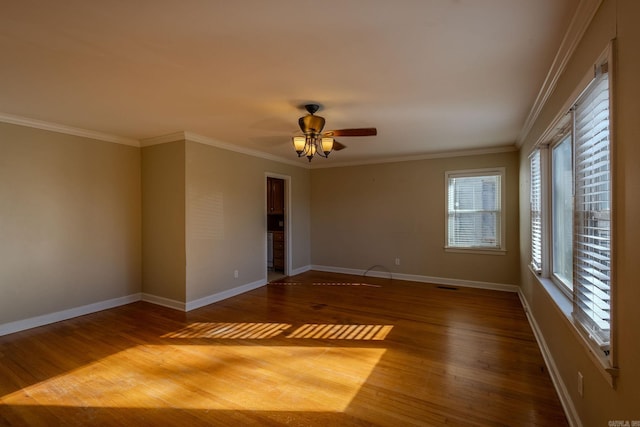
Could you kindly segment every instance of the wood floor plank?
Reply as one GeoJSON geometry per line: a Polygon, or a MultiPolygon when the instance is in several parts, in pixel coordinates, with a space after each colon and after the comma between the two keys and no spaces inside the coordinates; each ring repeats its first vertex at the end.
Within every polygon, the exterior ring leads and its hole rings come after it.
{"type": "Polygon", "coordinates": [[[0,338],[0,425],[357,425],[473,425],[567,425],[567,421],[518,298],[512,293],[317,272],[307,272],[187,313],[139,302],[0,338]]]}

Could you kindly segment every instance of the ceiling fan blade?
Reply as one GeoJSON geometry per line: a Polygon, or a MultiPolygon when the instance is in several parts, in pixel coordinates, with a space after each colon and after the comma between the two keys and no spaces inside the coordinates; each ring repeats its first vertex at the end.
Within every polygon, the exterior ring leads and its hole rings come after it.
{"type": "Polygon", "coordinates": [[[328,131],[324,133],[325,136],[334,137],[339,137],[346,136],[344,137],[363,136],[373,136],[377,135],[377,128],[356,128],[354,129],[345,129],[328,131]]]}
{"type": "Polygon", "coordinates": [[[333,149],[333,151],[339,151],[344,149],[347,148],[345,145],[339,142],[334,140],[333,149]]]}

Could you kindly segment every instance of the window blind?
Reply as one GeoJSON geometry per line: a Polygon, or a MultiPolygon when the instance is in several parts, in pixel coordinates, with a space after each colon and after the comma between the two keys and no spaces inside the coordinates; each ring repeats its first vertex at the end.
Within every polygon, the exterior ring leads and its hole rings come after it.
{"type": "Polygon", "coordinates": [[[536,149],[530,157],[530,222],[531,244],[530,250],[531,252],[531,265],[535,272],[541,272],[542,262],[542,241],[541,182],[541,157],[540,150],[536,149]]]}
{"type": "Polygon", "coordinates": [[[574,315],[600,346],[606,350],[610,341],[611,251],[611,183],[610,160],[609,101],[609,81],[605,65],[592,84],[578,101],[575,107],[575,194],[574,245],[574,315]]]}
{"type": "Polygon", "coordinates": [[[449,176],[448,187],[448,247],[474,248],[501,248],[501,242],[501,174],[494,175],[470,176],[449,176]]]}

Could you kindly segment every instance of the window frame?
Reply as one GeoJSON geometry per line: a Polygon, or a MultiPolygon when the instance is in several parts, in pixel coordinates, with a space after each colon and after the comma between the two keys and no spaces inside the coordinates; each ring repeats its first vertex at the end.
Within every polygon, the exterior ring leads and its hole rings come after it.
{"type": "MultiPolygon", "coordinates": [[[[534,145],[529,157],[532,158],[537,150],[541,157],[542,225],[542,266],[536,269],[529,258],[529,267],[534,276],[554,302],[574,333],[611,387],[615,388],[619,372],[616,348],[616,292],[615,209],[616,203],[615,180],[615,112],[614,107],[615,87],[614,60],[612,56],[613,41],[594,64],[592,69],[587,73],[555,119],[534,145]],[[572,264],[574,279],[574,291],[568,295],[552,280],[551,265],[551,193],[551,146],[564,136],[560,135],[570,130],[572,134],[573,183],[573,192],[576,192],[575,149],[574,106],[581,102],[586,94],[590,92],[596,83],[598,71],[603,66],[608,80],[608,106],[609,170],[610,246],[609,258],[610,270],[609,305],[610,321],[608,346],[604,346],[591,333],[576,313],[576,298],[578,288],[575,282],[576,267],[575,252],[576,239],[575,200],[573,204],[574,222],[572,233],[574,256],[572,264]]],[[[528,185],[530,193],[532,183],[528,185]]]]}
{"type": "MultiPolygon", "coordinates": [[[[599,153],[606,152],[606,169],[602,170],[602,154],[595,152],[588,155],[578,155],[578,147],[583,154],[587,150],[593,150],[604,147],[598,143],[605,139],[599,138],[594,144],[592,134],[596,127],[590,127],[586,137],[575,130],[574,148],[576,159],[574,169],[575,190],[574,215],[574,234],[581,237],[574,240],[574,259],[574,278],[575,288],[572,314],[589,339],[609,354],[613,335],[612,319],[613,315],[614,261],[614,227],[613,172],[612,89],[609,59],[597,64],[594,80],[587,90],[583,93],[576,104],[574,116],[581,117],[580,103],[597,97],[596,91],[602,83],[606,83],[606,149],[599,153]],[[592,245],[594,240],[598,240],[597,246],[602,245],[601,240],[606,241],[606,247],[587,252],[591,259],[587,260],[577,255],[584,253],[584,248],[592,245]],[[608,222],[608,227],[585,225],[584,220],[587,213],[595,216],[587,221],[608,222]],[[596,178],[606,175],[606,188],[604,193],[607,197],[603,200],[600,196],[603,182],[596,178]],[[608,209],[583,210],[578,207],[587,205],[592,208],[603,203],[608,209]],[[592,281],[605,280],[606,292],[600,290],[592,281]],[[594,295],[588,298],[593,307],[585,309],[584,299],[589,293],[594,295]],[[608,301],[604,310],[596,306],[598,301],[608,301]],[[604,271],[594,269],[594,264],[602,264],[604,271]],[[608,328],[601,329],[604,323],[608,323],[608,328]],[[591,172],[588,177],[583,174],[588,170],[591,172]],[[600,261],[596,257],[603,257],[604,261],[600,261]],[[607,76],[606,80],[602,79],[603,74],[607,76]],[[605,260],[603,252],[608,254],[605,260]],[[596,185],[600,190],[594,191],[596,185]]],[[[605,121],[599,121],[598,125],[603,126],[605,121]]],[[[592,117],[593,110],[590,110],[588,116],[592,117]]]]}
{"type": "Polygon", "coordinates": [[[529,267],[537,274],[542,274],[543,262],[544,241],[543,216],[544,213],[542,175],[543,177],[543,157],[542,150],[538,149],[532,152],[529,156],[529,234],[530,238],[529,253],[529,267]]]}
{"type": "Polygon", "coordinates": [[[445,193],[445,237],[444,248],[446,252],[472,253],[502,255],[506,254],[506,167],[489,168],[445,171],[445,193]],[[455,246],[449,244],[449,219],[450,215],[449,208],[449,183],[451,178],[480,177],[486,176],[499,176],[499,213],[498,218],[499,224],[496,231],[500,235],[496,237],[499,244],[495,247],[471,246],[455,246]]]}

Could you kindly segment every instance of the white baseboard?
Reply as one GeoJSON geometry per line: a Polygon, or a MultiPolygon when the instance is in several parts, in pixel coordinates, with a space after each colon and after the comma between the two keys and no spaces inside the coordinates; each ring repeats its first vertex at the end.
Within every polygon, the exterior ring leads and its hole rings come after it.
{"type": "Polygon", "coordinates": [[[267,283],[266,278],[186,303],[146,293],[138,293],[69,309],[21,320],[0,324],[0,336],[54,323],[124,305],[141,300],[162,306],[182,311],[188,311],[241,294],[260,287],[267,283]]]}
{"type": "Polygon", "coordinates": [[[301,274],[305,272],[309,271],[312,269],[311,265],[307,265],[290,271],[290,275],[294,275],[301,274]]]}
{"type": "Polygon", "coordinates": [[[142,293],[142,301],[148,302],[157,305],[181,311],[185,311],[186,306],[185,302],[175,300],[147,293],[142,293]]]}
{"type": "Polygon", "coordinates": [[[124,305],[141,300],[162,306],[182,311],[190,311],[249,291],[261,287],[267,283],[267,279],[262,279],[257,281],[224,291],[186,303],[146,293],[138,293],[69,309],[21,320],[0,324],[0,336],[22,331],[29,329],[54,323],[124,305]]]}
{"type": "Polygon", "coordinates": [[[191,301],[186,303],[185,311],[189,311],[238,295],[258,288],[265,285],[267,282],[266,278],[254,282],[243,285],[227,290],[191,301]]]}
{"type": "Polygon", "coordinates": [[[141,300],[141,294],[137,293],[126,296],[90,304],[65,310],[7,323],[0,325],[0,336],[6,335],[17,332],[66,320],[116,307],[141,300]]]}
{"type": "Polygon", "coordinates": [[[565,383],[564,383],[542,333],[528,305],[523,293],[519,289],[518,295],[525,311],[527,318],[532,329],[553,383],[557,392],[570,426],[575,427],[581,427],[582,424],[572,400],[569,394],[565,383]]]}
{"type": "Polygon", "coordinates": [[[146,293],[142,294],[142,300],[148,302],[158,305],[186,312],[217,302],[227,299],[258,288],[265,285],[267,282],[266,278],[253,282],[220,292],[191,301],[187,302],[183,302],[162,297],[146,293]]]}
{"type": "Polygon", "coordinates": [[[465,280],[426,276],[396,273],[387,271],[365,270],[354,269],[317,265],[312,265],[310,269],[319,271],[339,273],[355,275],[363,275],[366,273],[367,276],[383,278],[392,278],[398,280],[410,281],[443,285],[495,290],[511,292],[518,292],[519,288],[517,285],[465,280]]]}

